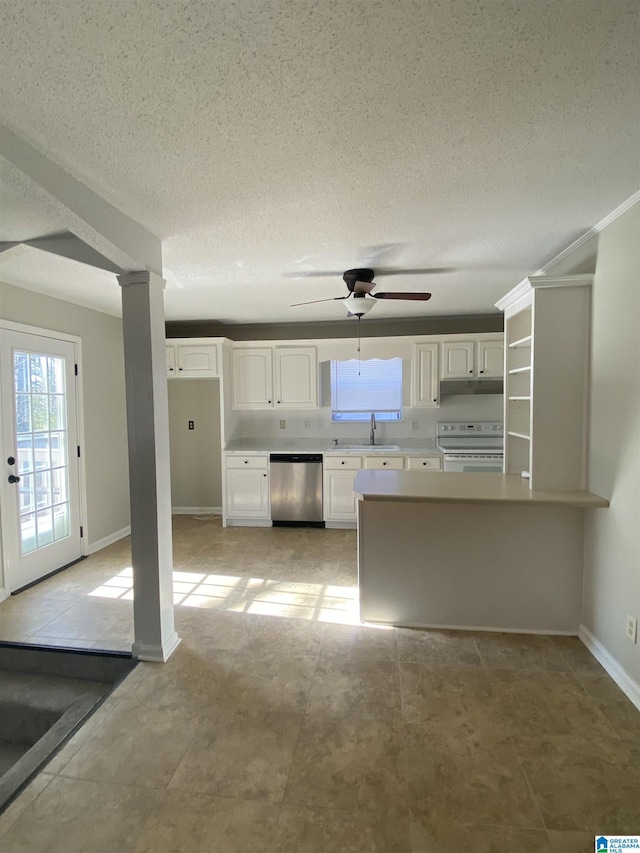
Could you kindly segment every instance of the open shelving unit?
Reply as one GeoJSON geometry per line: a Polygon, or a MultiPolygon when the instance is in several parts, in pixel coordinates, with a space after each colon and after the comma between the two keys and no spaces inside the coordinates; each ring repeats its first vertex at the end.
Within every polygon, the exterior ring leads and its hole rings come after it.
{"type": "Polygon", "coordinates": [[[528,477],[531,489],[571,490],[585,488],[586,422],[590,290],[592,276],[569,276],[554,278],[540,275],[528,278],[496,304],[505,314],[505,453],[504,472],[528,477]]]}

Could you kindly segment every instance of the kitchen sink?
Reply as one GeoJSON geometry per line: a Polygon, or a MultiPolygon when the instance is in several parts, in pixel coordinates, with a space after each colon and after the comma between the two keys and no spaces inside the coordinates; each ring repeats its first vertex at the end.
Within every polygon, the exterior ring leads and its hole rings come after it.
{"type": "Polygon", "coordinates": [[[382,445],[378,444],[374,445],[364,444],[359,445],[357,444],[342,444],[330,449],[335,450],[360,451],[374,452],[377,451],[399,451],[400,449],[399,445],[382,445]]]}

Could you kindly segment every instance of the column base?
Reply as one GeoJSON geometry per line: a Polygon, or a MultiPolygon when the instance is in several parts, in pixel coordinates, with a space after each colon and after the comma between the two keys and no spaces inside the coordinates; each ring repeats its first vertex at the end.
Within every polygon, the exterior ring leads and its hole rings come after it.
{"type": "Polygon", "coordinates": [[[132,653],[133,657],[141,661],[156,662],[166,662],[171,655],[180,643],[181,639],[174,630],[172,635],[161,645],[149,644],[134,642],[132,646],[132,653]]]}

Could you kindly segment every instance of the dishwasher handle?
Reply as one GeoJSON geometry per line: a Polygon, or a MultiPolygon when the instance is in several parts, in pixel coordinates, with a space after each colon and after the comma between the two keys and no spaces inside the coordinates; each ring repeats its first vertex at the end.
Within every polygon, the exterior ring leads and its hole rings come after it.
{"type": "Polygon", "coordinates": [[[320,453],[313,454],[287,453],[272,453],[270,456],[270,463],[323,463],[323,455],[320,453]]]}

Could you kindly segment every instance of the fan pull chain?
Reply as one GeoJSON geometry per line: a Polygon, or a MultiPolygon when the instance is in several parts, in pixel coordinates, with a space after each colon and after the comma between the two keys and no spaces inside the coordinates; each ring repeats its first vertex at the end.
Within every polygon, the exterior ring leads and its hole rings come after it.
{"type": "Polygon", "coordinates": [[[361,315],[357,315],[358,327],[358,344],[357,348],[358,356],[358,375],[361,375],[360,369],[361,361],[360,350],[361,352],[361,344],[360,327],[361,315]]]}

